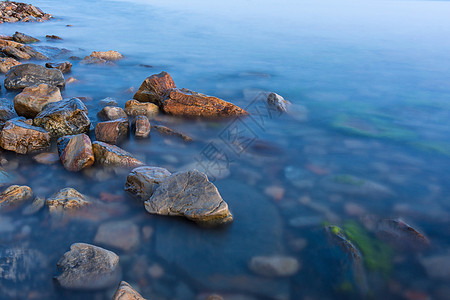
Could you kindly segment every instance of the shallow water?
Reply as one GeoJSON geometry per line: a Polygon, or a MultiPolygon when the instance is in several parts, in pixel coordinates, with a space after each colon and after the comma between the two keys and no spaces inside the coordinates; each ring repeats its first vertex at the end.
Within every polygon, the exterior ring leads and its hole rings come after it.
{"type": "MultiPolygon", "coordinates": [[[[41,0],[34,3],[56,18],[42,24],[1,24],[1,34],[24,32],[43,40],[35,46],[61,47],[72,51],[55,60],[64,60],[71,56],[83,57],[94,51],[117,50],[127,57],[113,66],[79,65],[75,59],[71,75],[81,81],[66,87],[63,97],[84,97],[92,122],[96,123],[101,99],[112,96],[121,106],[134,95],[127,90],[138,87],[146,77],[164,70],[171,74],[177,86],[216,96],[248,109],[252,117],[222,122],[205,122],[161,117],[154,121],[186,133],[195,139],[188,144],[174,137],[164,137],[153,131],[149,140],[136,140],[132,137],[119,145],[150,165],[161,166],[173,172],[204,165],[234,215],[233,225],[218,229],[205,229],[180,219],[150,215],[122,189],[128,172],[105,170],[95,167],[77,174],[67,172],[59,163],[51,166],[38,164],[28,157],[1,152],[12,183],[29,185],[37,195],[47,197],[68,185],[87,195],[101,199],[102,206],[75,219],[58,222],[50,218],[46,208],[33,216],[22,216],[20,212],[0,215],[0,249],[22,249],[32,261],[18,266],[23,278],[0,282],[1,299],[110,299],[116,287],[104,291],[80,293],[58,289],[51,279],[57,274],[56,263],[75,241],[92,243],[99,225],[105,221],[132,220],[143,232],[139,248],[127,253],[111,248],[120,256],[123,278],[149,299],[192,299],[214,292],[227,296],[242,295],[259,299],[338,299],[359,298],[411,299],[415,295],[448,300],[450,277],[427,272],[423,264],[424,257],[446,256],[441,265],[450,260],[450,174],[450,106],[449,97],[450,3],[430,1],[277,1],[225,1],[218,3],[163,1],[74,1],[69,3],[41,0]],[[401,218],[427,236],[431,245],[425,249],[407,249],[379,240],[377,224],[385,218],[401,218]],[[324,231],[324,224],[335,224],[348,230],[356,228],[364,233],[364,241],[357,245],[364,258],[363,272],[368,285],[365,291],[348,257],[324,231]],[[303,266],[295,276],[277,279],[260,277],[250,271],[247,265],[252,256],[283,254],[297,257],[303,266]],[[266,110],[260,91],[274,91],[293,102],[289,115],[266,110]],[[45,41],[45,34],[61,35],[63,41],[45,41]],[[157,276],[151,270],[164,269],[163,275],[157,276]],[[362,250],[367,244],[374,245],[371,252],[362,250]],[[220,159],[210,159],[211,148],[220,159]]],[[[1,96],[11,99],[15,96],[2,89],[1,96]]]]}

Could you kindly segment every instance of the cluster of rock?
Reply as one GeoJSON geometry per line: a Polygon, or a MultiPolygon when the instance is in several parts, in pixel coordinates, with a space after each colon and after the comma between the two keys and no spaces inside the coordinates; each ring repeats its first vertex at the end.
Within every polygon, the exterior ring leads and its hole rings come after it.
{"type": "Polygon", "coordinates": [[[32,5],[18,2],[8,1],[2,1],[0,4],[0,23],[4,23],[6,22],[11,23],[20,21],[25,22],[40,22],[48,20],[53,17],[51,14],[45,13],[40,9],[32,5]]]}

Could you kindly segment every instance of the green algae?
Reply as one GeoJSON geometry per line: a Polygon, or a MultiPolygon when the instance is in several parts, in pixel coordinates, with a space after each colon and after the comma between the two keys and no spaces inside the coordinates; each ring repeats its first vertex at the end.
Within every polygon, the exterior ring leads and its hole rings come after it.
{"type": "Polygon", "coordinates": [[[348,174],[341,174],[333,177],[333,181],[337,183],[344,184],[346,184],[356,186],[363,186],[365,182],[364,180],[360,179],[348,174]]]}

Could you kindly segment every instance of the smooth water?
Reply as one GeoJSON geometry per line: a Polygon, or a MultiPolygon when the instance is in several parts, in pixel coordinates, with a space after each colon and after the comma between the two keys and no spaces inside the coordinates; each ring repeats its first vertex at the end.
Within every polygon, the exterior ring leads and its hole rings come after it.
{"type": "MultiPolygon", "coordinates": [[[[75,241],[92,243],[99,225],[107,221],[132,220],[142,231],[139,249],[126,253],[110,248],[120,256],[123,278],[148,299],[197,299],[214,292],[228,299],[450,299],[450,229],[450,104],[449,99],[450,3],[433,1],[215,1],[41,1],[32,3],[55,16],[53,21],[37,24],[0,24],[1,35],[23,32],[41,39],[38,45],[65,48],[71,51],[55,60],[65,60],[70,56],[84,57],[94,51],[117,50],[127,57],[113,66],[79,65],[75,59],[71,75],[80,81],[65,88],[63,97],[84,97],[92,122],[96,123],[101,99],[112,96],[122,107],[146,77],[164,70],[170,73],[177,86],[216,96],[248,109],[252,117],[222,122],[205,122],[161,117],[154,121],[186,133],[194,138],[194,143],[186,143],[174,137],[164,137],[153,131],[149,140],[130,139],[119,145],[150,165],[161,166],[173,171],[204,167],[235,215],[233,225],[218,229],[204,229],[182,219],[149,215],[142,206],[123,191],[127,172],[104,170],[96,166],[77,174],[67,172],[60,164],[42,166],[28,157],[2,152],[4,167],[16,183],[29,185],[37,195],[49,197],[61,188],[69,186],[101,201],[102,205],[90,212],[64,222],[54,222],[45,208],[33,216],[23,216],[20,212],[0,215],[0,250],[21,249],[27,255],[16,268],[19,279],[0,282],[1,299],[110,299],[115,289],[85,293],[61,290],[53,284],[52,277],[57,274],[56,263],[75,241]],[[380,220],[401,218],[427,236],[431,246],[421,250],[387,243],[377,230],[380,220]],[[300,271],[292,277],[274,279],[257,276],[248,269],[248,262],[254,255],[294,255],[302,264],[300,271]],[[348,256],[324,231],[327,224],[340,226],[349,232],[356,228],[363,235],[354,240],[364,257],[363,272],[368,287],[363,288],[348,256]],[[274,91],[292,102],[291,112],[283,115],[266,109],[260,91],[274,91]],[[45,41],[45,34],[61,35],[63,41],[45,41]],[[437,259],[435,267],[427,270],[425,260],[430,258],[437,259]]],[[[15,96],[2,89],[2,96],[11,99],[15,96]]]]}

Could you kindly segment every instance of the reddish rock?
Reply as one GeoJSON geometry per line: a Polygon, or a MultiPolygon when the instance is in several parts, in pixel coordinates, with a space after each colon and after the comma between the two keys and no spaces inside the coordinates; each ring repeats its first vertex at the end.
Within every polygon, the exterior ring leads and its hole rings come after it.
{"type": "Polygon", "coordinates": [[[209,96],[184,89],[173,89],[168,92],[167,98],[164,100],[162,108],[165,113],[172,115],[193,118],[208,118],[231,117],[249,114],[246,111],[233,104],[215,97],[209,96]]]}
{"type": "Polygon", "coordinates": [[[50,147],[50,137],[49,133],[41,128],[29,125],[17,119],[13,119],[5,123],[4,127],[0,134],[0,145],[3,149],[13,151],[22,154],[26,154],[35,151],[44,149],[50,147]]]}
{"type": "Polygon", "coordinates": [[[94,158],[91,141],[87,135],[83,134],[76,135],[66,136],[59,138],[57,142],[60,159],[64,166],[67,170],[75,172],[87,167],[91,166],[94,162],[94,158]]]}
{"type": "Polygon", "coordinates": [[[57,87],[42,83],[30,87],[26,87],[23,91],[14,98],[14,107],[18,115],[23,116],[29,118],[33,118],[42,111],[42,110],[48,103],[55,102],[62,100],[62,97],[59,88],[57,87]]]}
{"type": "Polygon", "coordinates": [[[150,102],[155,104],[161,106],[164,98],[170,89],[176,88],[175,84],[173,80],[170,75],[166,72],[161,72],[161,73],[153,75],[145,79],[145,80],[141,85],[139,89],[136,93],[133,98],[141,102],[150,102]]]}
{"type": "Polygon", "coordinates": [[[96,140],[104,142],[111,144],[116,144],[127,137],[128,133],[129,126],[128,119],[124,118],[103,122],[97,123],[95,130],[95,134],[96,140]]]}
{"type": "Polygon", "coordinates": [[[139,115],[138,117],[137,115],[134,121],[135,135],[136,137],[145,138],[149,136],[151,128],[151,125],[148,118],[147,117],[143,115],[139,115]]]}
{"type": "Polygon", "coordinates": [[[66,61],[67,62],[57,63],[52,63],[50,62],[45,64],[45,67],[50,68],[54,68],[59,70],[63,73],[67,73],[71,71],[72,64],[71,63],[66,61]]]}
{"type": "Polygon", "coordinates": [[[109,121],[110,120],[114,120],[122,118],[127,118],[127,115],[123,109],[119,107],[115,106],[107,106],[103,108],[97,115],[100,119],[109,121]]]}
{"type": "Polygon", "coordinates": [[[132,117],[140,115],[144,115],[148,117],[149,118],[151,118],[155,116],[159,113],[159,109],[158,106],[152,103],[146,103],[140,102],[136,100],[130,100],[126,102],[125,107],[125,111],[127,115],[132,117]]]}
{"type": "Polygon", "coordinates": [[[0,58],[0,72],[3,73],[7,73],[11,67],[21,64],[20,62],[13,58],[7,57],[5,58],[0,58]]]}
{"type": "Polygon", "coordinates": [[[102,165],[132,168],[144,165],[144,163],[133,157],[133,155],[122,149],[116,146],[112,145],[102,142],[97,141],[92,143],[93,150],[95,159],[96,162],[102,165]]]}
{"type": "Polygon", "coordinates": [[[122,281],[119,285],[112,299],[113,300],[146,300],[126,282],[122,281]]]}

